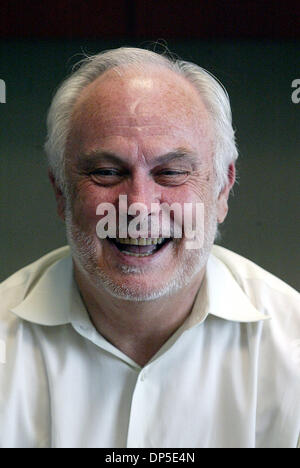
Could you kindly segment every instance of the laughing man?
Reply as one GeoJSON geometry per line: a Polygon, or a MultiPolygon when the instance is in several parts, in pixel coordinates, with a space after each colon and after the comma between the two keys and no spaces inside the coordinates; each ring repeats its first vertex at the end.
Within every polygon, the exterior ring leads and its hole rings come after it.
{"type": "Polygon", "coordinates": [[[121,48],[87,58],[57,91],[48,113],[48,134],[45,146],[49,162],[49,173],[56,197],[58,214],[65,223],[69,245],[52,252],[16,273],[1,284],[0,337],[6,346],[6,361],[0,364],[0,447],[146,447],[150,448],[219,447],[295,447],[299,444],[300,424],[300,392],[299,357],[300,321],[298,293],[283,282],[246,259],[226,249],[213,245],[219,224],[223,222],[228,210],[228,198],[234,183],[237,153],[227,93],[213,76],[195,64],[176,60],[143,49],[121,48]],[[97,226],[106,212],[97,208],[112,206],[120,214],[119,199],[125,196],[128,208],[139,202],[147,210],[144,219],[149,227],[154,213],[152,206],[175,205],[184,211],[184,204],[204,206],[202,242],[197,248],[188,248],[184,224],[181,237],[174,237],[174,218],[170,217],[171,233],[165,236],[161,225],[155,236],[150,230],[142,235],[120,235],[117,216],[116,236],[98,236],[97,226]]]}

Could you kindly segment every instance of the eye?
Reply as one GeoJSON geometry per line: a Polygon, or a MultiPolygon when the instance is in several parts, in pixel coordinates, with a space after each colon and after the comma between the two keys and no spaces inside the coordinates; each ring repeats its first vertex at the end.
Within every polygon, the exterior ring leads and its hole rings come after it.
{"type": "Polygon", "coordinates": [[[181,170],[179,170],[181,171],[168,169],[169,170],[165,170],[161,171],[155,175],[155,179],[157,183],[161,185],[165,185],[174,186],[183,184],[186,181],[190,174],[190,172],[181,170]]]}
{"type": "Polygon", "coordinates": [[[113,185],[120,182],[122,178],[125,174],[118,169],[114,168],[100,168],[93,171],[89,174],[93,181],[98,184],[101,185],[113,185]]]}
{"type": "Polygon", "coordinates": [[[92,173],[93,175],[106,176],[111,176],[118,175],[118,171],[115,169],[98,169],[92,173]]]}

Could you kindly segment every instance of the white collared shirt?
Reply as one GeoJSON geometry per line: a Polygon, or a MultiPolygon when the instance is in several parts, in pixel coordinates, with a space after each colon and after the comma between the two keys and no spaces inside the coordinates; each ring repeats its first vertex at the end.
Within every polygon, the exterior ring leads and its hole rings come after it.
{"type": "Polygon", "coordinates": [[[295,447],[299,444],[300,424],[300,318],[298,293],[280,280],[244,258],[223,248],[214,246],[208,262],[205,278],[195,300],[192,311],[184,323],[143,368],[103,338],[92,325],[73,278],[72,261],[68,247],[58,249],[18,272],[0,285],[0,447],[86,447],[127,448],[266,447],[295,447]]]}

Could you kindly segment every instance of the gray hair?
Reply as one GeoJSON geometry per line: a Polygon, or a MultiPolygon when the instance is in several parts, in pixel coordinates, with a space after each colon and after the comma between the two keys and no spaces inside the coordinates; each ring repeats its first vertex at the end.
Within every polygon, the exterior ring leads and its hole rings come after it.
{"type": "Polygon", "coordinates": [[[211,116],[215,132],[214,151],[214,165],[218,180],[218,191],[228,182],[228,166],[237,159],[238,155],[232,123],[232,117],[228,93],[221,83],[209,72],[195,64],[180,60],[143,49],[122,47],[117,49],[106,51],[93,56],[88,56],[79,63],[80,67],[61,84],[54,97],[47,116],[47,137],[45,145],[45,149],[48,159],[49,167],[54,176],[59,187],[64,191],[65,187],[64,158],[67,139],[70,129],[70,119],[74,105],[83,89],[106,71],[113,68],[128,66],[132,65],[141,66],[148,64],[156,66],[162,66],[186,78],[199,92],[211,116]]]}

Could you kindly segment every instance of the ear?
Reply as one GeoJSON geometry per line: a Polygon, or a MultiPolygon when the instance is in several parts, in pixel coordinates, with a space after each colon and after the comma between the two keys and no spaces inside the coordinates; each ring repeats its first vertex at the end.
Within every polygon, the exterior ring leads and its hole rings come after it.
{"type": "Polygon", "coordinates": [[[228,166],[227,178],[227,182],[225,186],[224,186],[219,194],[217,204],[217,217],[218,223],[222,223],[225,219],[227,215],[228,209],[228,199],[230,191],[233,186],[235,182],[235,176],[236,174],[234,162],[228,166]]]}
{"type": "Polygon", "coordinates": [[[52,172],[49,169],[48,174],[49,178],[54,190],[56,201],[57,208],[57,212],[60,218],[64,221],[65,221],[65,205],[66,205],[65,201],[65,197],[63,193],[59,187],[58,186],[55,178],[52,172]]]}

